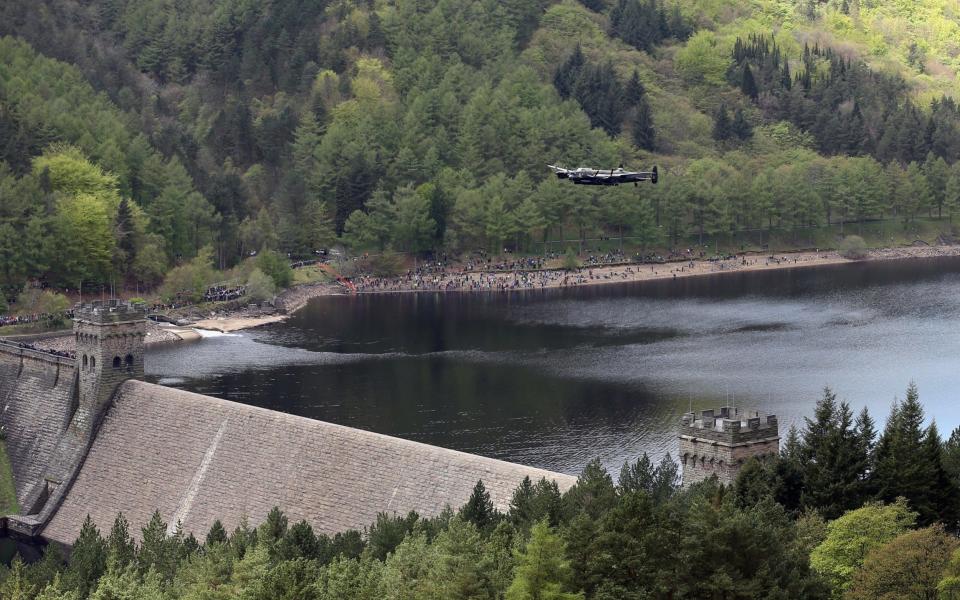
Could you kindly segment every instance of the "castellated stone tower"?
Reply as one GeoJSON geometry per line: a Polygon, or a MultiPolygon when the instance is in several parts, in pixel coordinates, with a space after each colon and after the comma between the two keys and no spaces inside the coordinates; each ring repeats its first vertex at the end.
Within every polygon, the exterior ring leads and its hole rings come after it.
{"type": "Polygon", "coordinates": [[[756,411],[724,406],[719,411],[707,410],[683,414],[679,434],[680,456],[683,466],[683,486],[689,485],[716,475],[721,483],[729,484],[734,481],[743,463],[749,458],[776,455],[779,451],[778,421],[775,415],[766,415],[756,411]]]}
{"type": "Polygon", "coordinates": [[[76,341],[76,360],[79,384],[78,389],[78,403],[75,422],[82,429],[91,429],[102,415],[117,387],[127,379],[144,377],[144,338],[146,333],[145,308],[143,304],[127,304],[113,299],[106,303],[96,302],[75,309],[74,330],[76,341]]]}

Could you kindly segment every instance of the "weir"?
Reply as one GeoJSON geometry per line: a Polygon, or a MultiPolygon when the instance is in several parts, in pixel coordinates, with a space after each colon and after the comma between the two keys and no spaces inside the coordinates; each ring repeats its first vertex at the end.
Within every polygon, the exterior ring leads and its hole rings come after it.
{"type": "Polygon", "coordinates": [[[574,477],[186,392],[135,380],[143,375],[145,322],[143,306],[114,302],[86,305],[75,310],[76,360],[0,342],[0,419],[13,469],[22,514],[5,517],[0,526],[23,538],[71,545],[88,513],[100,527],[109,527],[119,511],[125,513],[135,537],[157,509],[169,524],[202,537],[217,518],[229,529],[248,517],[253,525],[277,505],[293,520],[306,519],[318,532],[331,533],[368,526],[380,512],[432,516],[465,503],[478,479],[483,481],[496,507],[506,510],[515,487],[525,478],[554,480],[563,492],[575,483],[574,477]]]}

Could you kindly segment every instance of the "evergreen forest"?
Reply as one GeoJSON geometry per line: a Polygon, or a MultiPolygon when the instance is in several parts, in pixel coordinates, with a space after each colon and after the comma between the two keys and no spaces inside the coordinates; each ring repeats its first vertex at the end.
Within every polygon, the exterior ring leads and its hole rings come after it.
{"type": "Polygon", "coordinates": [[[480,480],[465,506],[433,516],[382,514],[365,529],[318,535],[306,521],[293,522],[277,507],[255,528],[244,520],[230,532],[218,521],[199,539],[179,526],[169,527],[157,512],[141,532],[132,532],[122,513],[102,530],[88,518],[66,561],[60,548],[49,545],[41,558],[29,565],[17,558],[0,572],[0,598],[7,600],[207,599],[224,598],[323,600],[423,599],[452,600],[635,600],[652,598],[799,599],[960,599],[960,542],[956,536],[960,515],[960,428],[943,441],[934,422],[927,423],[915,386],[911,385],[879,434],[866,410],[856,413],[827,388],[801,430],[790,431],[778,457],[747,461],[733,485],[723,486],[714,478],[680,489],[677,465],[668,454],[656,465],[645,456],[623,466],[616,480],[595,461],[587,465],[572,488],[561,494],[555,482],[523,480],[505,512],[497,511],[480,480]]]}
{"type": "Polygon", "coordinates": [[[28,281],[59,289],[154,289],[172,269],[201,257],[204,268],[229,269],[255,253],[270,251],[296,259],[339,244],[354,253],[394,251],[412,256],[563,252],[563,240],[616,239],[641,253],[694,244],[732,249],[831,244],[819,231],[878,231],[877,244],[908,243],[930,227],[950,239],[960,204],[960,109],[954,99],[960,19],[946,0],[903,2],[872,0],[583,0],[214,0],[93,0],[81,3],[41,0],[0,5],[0,303],[15,299],[28,281]],[[549,176],[545,164],[662,168],[661,184],[597,189],[566,185],[549,176]]]}

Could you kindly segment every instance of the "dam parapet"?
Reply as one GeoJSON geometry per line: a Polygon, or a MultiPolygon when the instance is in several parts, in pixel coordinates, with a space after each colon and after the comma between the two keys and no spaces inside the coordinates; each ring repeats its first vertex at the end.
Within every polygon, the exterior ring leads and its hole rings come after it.
{"type": "Polygon", "coordinates": [[[735,407],[722,407],[716,410],[712,409],[687,413],[682,416],[679,428],[679,453],[683,467],[683,485],[687,486],[715,475],[721,483],[731,484],[745,461],[754,457],[760,458],[777,454],[779,450],[779,433],[777,416],[735,407]]]}

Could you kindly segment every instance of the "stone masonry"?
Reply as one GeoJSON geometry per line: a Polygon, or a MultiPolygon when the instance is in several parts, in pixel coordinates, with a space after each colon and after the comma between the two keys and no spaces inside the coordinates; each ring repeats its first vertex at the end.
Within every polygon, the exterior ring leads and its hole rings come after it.
{"type": "Polygon", "coordinates": [[[716,475],[721,483],[728,484],[733,482],[743,463],[750,458],[776,455],[779,451],[779,435],[776,415],[766,415],[755,411],[732,407],[722,407],[718,411],[708,410],[683,414],[679,431],[679,453],[683,467],[683,485],[687,486],[716,475]]]}
{"type": "Polygon", "coordinates": [[[177,523],[201,537],[217,518],[231,529],[247,516],[255,526],[276,505],[294,520],[307,519],[319,531],[330,533],[370,525],[379,512],[405,514],[412,510],[428,517],[466,502],[477,480],[483,480],[497,508],[506,509],[513,491],[525,476],[555,480],[562,491],[576,483],[573,477],[135,381],[143,375],[144,313],[142,307],[113,301],[79,307],[75,313],[76,360],[0,343],[0,419],[13,468],[22,514],[3,518],[10,533],[71,545],[88,513],[105,530],[122,510],[136,535],[157,509],[173,530],[177,523]]]}
{"type": "Polygon", "coordinates": [[[3,432],[7,451],[12,467],[18,503],[26,513],[38,508],[33,505],[45,489],[44,474],[69,423],[76,408],[76,374],[73,359],[55,356],[48,353],[20,347],[16,344],[0,342],[0,428],[3,432]]]}
{"type": "Polygon", "coordinates": [[[79,370],[79,408],[76,425],[87,431],[94,426],[108,405],[111,397],[119,384],[130,378],[142,378],[144,370],[144,339],[146,332],[145,309],[143,305],[133,305],[111,300],[108,304],[96,303],[84,306],[75,311],[74,330],[76,341],[76,363],[79,370]]]}
{"type": "Polygon", "coordinates": [[[318,532],[331,533],[370,525],[379,512],[403,514],[413,510],[424,516],[435,516],[447,506],[458,507],[467,500],[477,480],[482,480],[497,508],[507,509],[512,493],[523,478],[555,480],[563,492],[574,484],[574,477],[246,405],[133,380],[123,383],[71,488],[42,535],[53,542],[72,543],[88,513],[101,528],[107,530],[120,510],[130,522],[130,531],[138,533],[157,509],[172,528],[178,523],[201,538],[217,518],[231,531],[245,515],[254,526],[275,506],[281,507],[292,522],[305,518],[318,532]]]}

